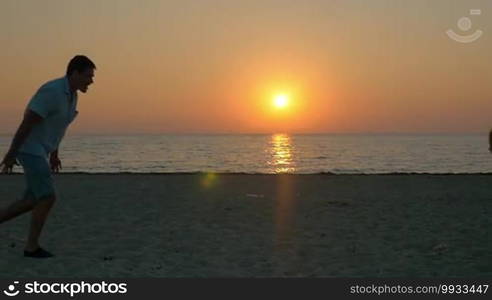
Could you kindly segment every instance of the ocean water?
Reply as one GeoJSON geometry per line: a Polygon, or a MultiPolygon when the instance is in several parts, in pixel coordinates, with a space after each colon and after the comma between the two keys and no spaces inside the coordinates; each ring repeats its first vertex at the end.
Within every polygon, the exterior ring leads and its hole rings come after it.
{"type": "MultiPolygon", "coordinates": [[[[115,173],[125,172],[146,173],[207,172],[257,173],[325,173],[346,174],[363,173],[367,174],[390,173],[487,173],[492,172],[492,155],[488,150],[488,137],[484,135],[299,135],[275,134],[273,135],[146,135],[124,136],[86,136],[68,135],[62,143],[60,151],[64,172],[115,173]]],[[[7,150],[11,140],[10,136],[1,136],[0,141],[0,151],[4,154],[7,150]]]]}

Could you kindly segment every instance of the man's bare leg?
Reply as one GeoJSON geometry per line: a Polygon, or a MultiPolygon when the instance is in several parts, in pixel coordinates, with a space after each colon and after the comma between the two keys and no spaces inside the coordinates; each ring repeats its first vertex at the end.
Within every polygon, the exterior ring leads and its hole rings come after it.
{"type": "Polygon", "coordinates": [[[18,200],[14,202],[9,206],[5,209],[0,210],[0,224],[16,217],[33,209],[34,207],[34,203],[32,200],[28,198],[23,198],[25,199],[18,200]]]}
{"type": "Polygon", "coordinates": [[[52,207],[56,200],[56,196],[50,196],[43,199],[33,208],[32,213],[29,235],[25,250],[31,252],[36,250],[40,247],[39,244],[39,238],[41,234],[44,225],[52,207]]]}

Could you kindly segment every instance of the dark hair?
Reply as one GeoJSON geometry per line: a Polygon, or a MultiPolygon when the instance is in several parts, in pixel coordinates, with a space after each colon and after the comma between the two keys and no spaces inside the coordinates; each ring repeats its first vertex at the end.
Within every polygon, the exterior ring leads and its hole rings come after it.
{"type": "Polygon", "coordinates": [[[82,72],[89,68],[93,69],[97,69],[94,63],[87,57],[82,55],[77,55],[71,59],[67,67],[66,74],[67,76],[71,75],[76,69],[78,72],[82,72]]]}

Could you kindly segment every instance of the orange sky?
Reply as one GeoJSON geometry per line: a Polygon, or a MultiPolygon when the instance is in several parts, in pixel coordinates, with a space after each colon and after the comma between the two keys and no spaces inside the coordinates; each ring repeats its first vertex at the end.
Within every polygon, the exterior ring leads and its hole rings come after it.
{"type": "Polygon", "coordinates": [[[394,0],[296,1],[285,0],[239,1],[214,0],[148,1],[107,0],[103,1],[10,1],[0,1],[0,43],[2,47],[2,67],[0,71],[0,134],[13,134],[19,123],[26,103],[42,83],[63,75],[68,61],[74,54],[86,54],[98,65],[95,81],[88,93],[79,95],[79,116],[70,131],[74,133],[268,133],[283,132],[287,133],[446,132],[485,132],[492,126],[492,61],[490,57],[492,42],[492,2],[451,0],[417,1],[394,0]],[[444,33],[448,28],[459,32],[456,20],[467,15],[474,22],[470,32],[480,29],[485,33],[479,40],[469,44],[456,43],[444,33]],[[284,110],[276,110],[271,103],[276,92],[290,94],[290,105],[284,110]],[[470,9],[482,9],[481,16],[469,16],[470,9]]]}

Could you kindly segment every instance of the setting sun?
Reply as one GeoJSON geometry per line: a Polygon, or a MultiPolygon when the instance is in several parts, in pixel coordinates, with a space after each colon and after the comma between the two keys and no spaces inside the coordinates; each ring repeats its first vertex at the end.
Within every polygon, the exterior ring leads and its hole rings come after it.
{"type": "Polygon", "coordinates": [[[274,98],[274,102],[273,102],[275,107],[278,108],[284,108],[288,105],[289,99],[287,95],[281,94],[280,95],[276,95],[274,98]]]}

